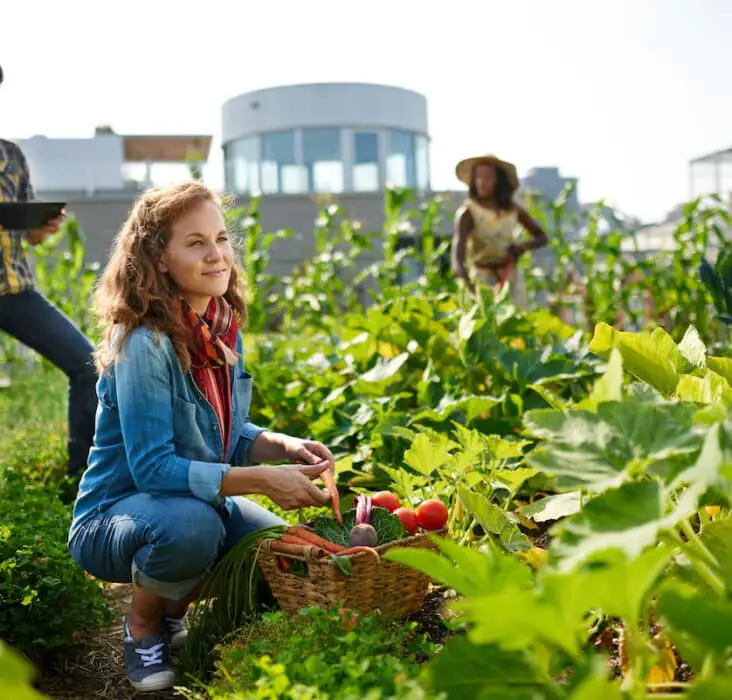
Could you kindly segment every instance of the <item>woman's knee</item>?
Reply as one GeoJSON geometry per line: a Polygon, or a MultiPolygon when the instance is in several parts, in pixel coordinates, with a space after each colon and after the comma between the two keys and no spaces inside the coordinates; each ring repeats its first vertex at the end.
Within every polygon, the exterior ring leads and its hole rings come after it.
{"type": "Polygon", "coordinates": [[[89,522],[77,533],[70,543],[69,550],[75,561],[90,574],[106,582],[131,582],[170,598],[183,598],[208,571],[216,560],[224,542],[225,531],[222,519],[213,507],[195,498],[155,498],[146,494],[137,494],[116,504],[101,518],[89,522]]]}
{"type": "Polygon", "coordinates": [[[232,497],[233,504],[232,511],[225,525],[226,535],[224,546],[220,552],[220,556],[224,556],[243,538],[255,532],[273,527],[287,525],[286,521],[266,509],[243,497],[232,497]]]}
{"type": "Polygon", "coordinates": [[[217,511],[209,505],[196,499],[175,499],[175,504],[171,503],[169,518],[163,527],[158,526],[147,544],[136,552],[133,565],[133,577],[135,571],[141,572],[143,578],[149,583],[154,581],[168,583],[190,583],[190,590],[194,587],[196,581],[206,574],[216,560],[225,540],[225,530],[223,521],[217,511]]]}

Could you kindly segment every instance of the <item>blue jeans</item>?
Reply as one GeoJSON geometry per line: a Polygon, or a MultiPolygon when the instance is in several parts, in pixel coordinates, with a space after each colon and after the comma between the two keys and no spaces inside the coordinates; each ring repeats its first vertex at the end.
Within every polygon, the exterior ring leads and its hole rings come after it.
{"type": "Polygon", "coordinates": [[[97,375],[92,356],[93,348],[89,341],[61,311],[36,291],[25,291],[17,294],[0,295],[0,330],[13,336],[23,344],[36,351],[65,373],[69,379],[69,392],[68,413],[69,435],[68,441],[69,461],[68,471],[71,476],[79,476],[86,468],[89,451],[93,441],[97,403],[96,388],[97,375]]]}
{"type": "Polygon", "coordinates": [[[236,506],[228,517],[223,508],[219,510],[194,497],[162,497],[139,493],[123,499],[84,523],[68,545],[71,555],[82,568],[95,577],[106,582],[131,583],[167,599],[178,600],[186,597],[225,554],[243,537],[253,532],[285,523],[277,516],[241,496],[232,499],[236,506]]]}

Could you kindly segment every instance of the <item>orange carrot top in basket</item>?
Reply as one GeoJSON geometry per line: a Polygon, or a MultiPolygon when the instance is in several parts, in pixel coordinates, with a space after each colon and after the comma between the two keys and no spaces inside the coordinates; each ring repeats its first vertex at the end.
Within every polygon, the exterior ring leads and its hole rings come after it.
{"type": "Polygon", "coordinates": [[[343,527],[344,523],[340,508],[339,492],[335,480],[334,476],[330,469],[326,469],[321,475],[322,479],[331,498],[331,503],[333,511],[334,517],[340,526],[343,527]]]}

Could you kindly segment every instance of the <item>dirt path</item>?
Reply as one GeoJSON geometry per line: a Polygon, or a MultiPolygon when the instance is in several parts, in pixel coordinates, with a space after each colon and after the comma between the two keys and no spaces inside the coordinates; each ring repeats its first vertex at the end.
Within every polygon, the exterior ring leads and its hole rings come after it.
{"type": "Polygon", "coordinates": [[[80,646],[58,660],[55,664],[44,667],[39,674],[38,690],[53,700],[129,700],[133,698],[144,698],[148,700],[168,700],[181,697],[173,691],[154,693],[137,693],[127,681],[123,663],[122,626],[122,613],[130,603],[131,586],[126,584],[111,584],[108,590],[114,621],[112,627],[88,633],[80,641],[80,646]]]}

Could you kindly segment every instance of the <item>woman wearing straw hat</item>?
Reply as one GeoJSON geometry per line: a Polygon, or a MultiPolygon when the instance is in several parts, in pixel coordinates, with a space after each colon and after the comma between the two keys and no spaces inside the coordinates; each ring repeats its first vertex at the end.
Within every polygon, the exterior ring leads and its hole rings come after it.
{"type": "Polygon", "coordinates": [[[507,281],[516,306],[524,308],[529,304],[523,277],[516,264],[520,256],[529,250],[545,246],[549,240],[541,226],[513,199],[519,183],[515,166],[492,155],[485,155],[462,160],[456,167],[457,178],[470,187],[468,196],[456,213],[452,254],[452,267],[455,274],[465,281],[471,291],[475,292],[475,282],[500,287],[507,281]],[[515,236],[520,225],[532,235],[531,241],[519,242],[515,236]]]}

